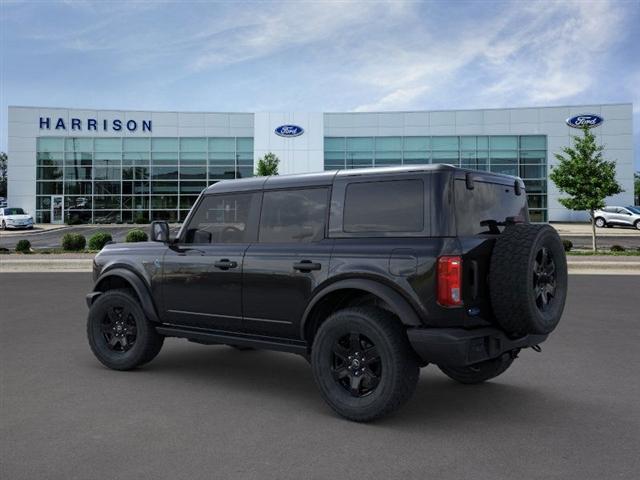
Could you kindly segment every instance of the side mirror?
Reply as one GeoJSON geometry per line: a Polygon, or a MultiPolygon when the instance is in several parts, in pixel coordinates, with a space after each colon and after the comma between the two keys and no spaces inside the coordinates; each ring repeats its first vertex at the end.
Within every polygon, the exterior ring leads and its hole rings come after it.
{"type": "Polygon", "coordinates": [[[153,221],[151,224],[151,241],[153,241],[165,243],[169,243],[169,224],[165,221],[153,221]]]}

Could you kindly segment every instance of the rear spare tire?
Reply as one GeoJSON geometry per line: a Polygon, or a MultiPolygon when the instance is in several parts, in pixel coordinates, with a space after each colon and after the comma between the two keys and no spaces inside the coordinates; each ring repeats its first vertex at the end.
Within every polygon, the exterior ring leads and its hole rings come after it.
{"type": "Polygon", "coordinates": [[[496,241],[491,260],[489,278],[491,300],[495,316],[500,326],[507,332],[514,335],[535,334],[549,334],[557,325],[563,312],[567,291],[567,268],[565,252],[560,237],[554,228],[548,225],[528,224],[508,225],[496,241]]]}

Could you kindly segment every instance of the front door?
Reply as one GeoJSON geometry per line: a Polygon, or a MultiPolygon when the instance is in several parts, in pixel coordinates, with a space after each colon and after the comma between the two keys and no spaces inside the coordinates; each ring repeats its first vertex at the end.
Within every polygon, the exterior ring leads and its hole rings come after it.
{"type": "Polygon", "coordinates": [[[255,193],[207,195],[195,206],[196,210],[177,242],[168,249],[164,257],[162,278],[163,320],[168,323],[217,330],[241,331],[242,327],[242,276],[244,256],[249,244],[255,237],[259,207],[260,195],[255,193]]]}
{"type": "Polygon", "coordinates": [[[64,222],[64,199],[62,195],[52,195],[51,198],[51,224],[60,224],[64,222]]]}
{"type": "Polygon", "coordinates": [[[251,244],[244,257],[243,304],[244,324],[246,333],[300,339],[300,319],[317,286],[327,278],[334,240],[325,239],[325,226],[328,209],[329,189],[323,188],[264,191],[258,243],[251,244]]]}

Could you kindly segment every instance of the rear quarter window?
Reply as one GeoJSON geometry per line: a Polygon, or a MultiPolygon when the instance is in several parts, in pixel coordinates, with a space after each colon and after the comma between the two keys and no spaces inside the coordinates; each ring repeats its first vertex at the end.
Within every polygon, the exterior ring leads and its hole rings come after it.
{"type": "Polygon", "coordinates": [[[422,180],[412,179],[410,180],[397,180],[351,183],[346,188],[343,218],[343,231],[347,233],[401,233],[422,232],[424,228],[424,211],[425,207],[424,194],[424,184],[422,180]]]}

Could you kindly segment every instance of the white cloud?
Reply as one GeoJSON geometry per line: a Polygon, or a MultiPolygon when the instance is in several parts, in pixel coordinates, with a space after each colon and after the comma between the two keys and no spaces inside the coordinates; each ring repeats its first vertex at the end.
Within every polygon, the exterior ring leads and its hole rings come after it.
{"type": "Polygon", "coordinates": [[[364,66],[357,80],[372,85],[378,92],[376,100],[354,107],[357,111],[367,110],[413,108],[440,97],[447,97],[454,103],[459,94],[464,98],[467,106],[519,104],[545,104],[567,100],[589,90],[594,77],[593,72],[607,55],[610,47],[618,39],[625,20],[622,8],[607,1],[593,2],[575,1],[539,4],[512,3],[492,19],[481,23],[481,29],[460,28],[453,19],[450,29],[454,34],[432,42],[428,32],[436,26],[427,23],[418,28],[410,24],[410,32],[422,39],[425,48],[404,52],[402,41],[397,41],[387,46],[382,59],[364,66]],[[467,81],[475,77],[479,79],[475,86],[473,105],[469,105],[468,93],[459,91],[467,81]]]}
{"type": "MultiPolygon", "coordinates": [[[[289,50],[296,56],[295,49],[323,42],[327,47],[338,40],[338,35],[349,36],[348,30],[359,30],[369,26],[378,19],[385,18],[389,21],[396,17],[401,17],[405,15],[407,4],[404,0],[400,0],[389,3],[373,2],[316,2],[282,3],[268,9],[262,4],[261,8],[243,9],[230,20],[234,27],[228,28],[226,37],[220,38],[216,32],[200,36],[205,42],[202,52],[193,60],[192,67],[196,70],[200,70],[262,58],[282,50],[289,50]]],[[[364,37],[366,42],[366,32],[362,32],[364,37]]]]}

